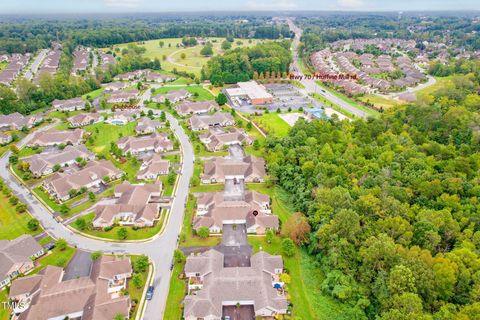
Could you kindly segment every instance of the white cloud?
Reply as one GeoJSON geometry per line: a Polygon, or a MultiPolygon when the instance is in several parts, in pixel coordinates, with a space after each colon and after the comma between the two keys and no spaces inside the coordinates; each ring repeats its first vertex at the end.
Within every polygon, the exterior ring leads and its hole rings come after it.
{"type": "Polygon", "coordinates": [[[337,0],[337,5],[342,9],[360,9],[365,8],[365,4],[366,5],[363,0],[337,0]]]}
{"type": "Polygon", "coordinates": [[[106,5],[106,6],[114,8],[136,8],[140,7],[140,6],[143,1],[144,0],[104,0],[106,5]]]}
{"type": "Polygon", "coordinates": [[[290,10],[298,8],[298,6],[295,2],[297,1],[291,0],[249,0],[246,4],[247,9],[252,10],[290,10]]]}

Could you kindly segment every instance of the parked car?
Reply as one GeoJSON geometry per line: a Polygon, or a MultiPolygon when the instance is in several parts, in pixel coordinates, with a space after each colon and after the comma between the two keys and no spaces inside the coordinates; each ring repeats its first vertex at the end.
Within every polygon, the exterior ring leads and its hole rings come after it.
{"type": "Polygon", "coordinates": [[[149,286],[147,292],[146,296],[146,300],[151,300],[153,297],[154,292],[154,288],[153,286],[149,286]]]}

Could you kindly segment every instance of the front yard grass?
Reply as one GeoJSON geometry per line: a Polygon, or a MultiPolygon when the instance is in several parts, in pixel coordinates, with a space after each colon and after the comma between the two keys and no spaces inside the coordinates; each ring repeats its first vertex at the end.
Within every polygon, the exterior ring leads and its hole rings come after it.
{"type": "Polygon", "coordinates": [[[183,299],[186,293],[187,287],[186,281],[178,278],[182,274],[185,264],[186,263],[176,263],[172,272],[170,282],[170,286],[169,293],[167,299],[167,304],[169,307],[165,309],[164,318],[166,320],[175,320],[182,319],[182,311],[183,299]]]}
{"type": "Polygon", "coordinates": [[[32,191],[49,207],[54,211],[60,211],[60,208],[61,206],[53,200],[51,198],[43,189],[40,185],[32,189],[32,191]]]}
{"type": "Polygon", "coordinates": [[[83,217],[88,227],[84,230],[79,230],[74,220],[70,225],[71,227],[84,233],[96,237],[114,240],[138,240],[147,239],[157,234],[161,229],[165,219],[165,214],[162,214],[159,220],[155,222],[153,227],[138,228],[140,229],[135,230],[130,226],[116,226],[108,231],[104,231],[100,229],[93,229],[91,225],[95,217],[95,213],[91,212],[84,216],[83,217]],[[117,233],[120,228],[127,228],[127,239],[120,239],[117,233]]]}
{"type": "Polygon", "coordinates": [[[59,250],[56,246],[49,254],[43,256],[36,260],[38,266],[29,274],[34,274],[38,272],[48,265],[51,265],[60,267],[65,268],[74,255],[76,251],[76,249],[72,247],[68,246],[64,251],[59,250]]]}

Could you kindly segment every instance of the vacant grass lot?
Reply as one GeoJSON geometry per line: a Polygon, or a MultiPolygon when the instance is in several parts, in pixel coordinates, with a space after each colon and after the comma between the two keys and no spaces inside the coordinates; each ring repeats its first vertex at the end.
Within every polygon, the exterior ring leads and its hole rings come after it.
{"type": "Polygon", "coordinates": [[[359,100],[360,100],[366,103],[372,103],[375,107],[379,108],[383,108],[384,110],[403,104],[399,101],[385,98],[377,95],[371,94],[370,95],[366,95],[359,98],[359,100]]]}
{"type": "Polygon", "coordinates": [[[43,231],[40,225],[36,231],[30,231],[27,227],[28,221],[33,217],[27,212],[25,212],[20,214],[16,212],[15,207],[8,202],[8,198],[3,195],[3,193],[0,193],[0,240],[11,240],[16,238],[24,234],[28,234],[35,235],[40,233],[43,231]]]}
{"type": "Polygon", "coordinates": [[[200,86],[194,85],[189,85],[191,86],[180,87],[166,86],[155,89],[154,95],[158,94],[167,93],[173,90],[177,90],[184,89],[191,93],[192,95],[192,96],[189,100],[199,101],[212,100],[215,98],[209,91],[200,86]],[[193,96],[193,95],[198,94],[198,96],[197,97],[193,96]]]}
{"type": "Polygon", "coordinates": [[[272,135],[280,137],[283,137],[287,135],[290,129],[290,127],[283,119],[279,117],[278,113],[265,113],[259,116],[252,116],[253,121],[260,127],[262,128],[267,135],[272,135]]]}

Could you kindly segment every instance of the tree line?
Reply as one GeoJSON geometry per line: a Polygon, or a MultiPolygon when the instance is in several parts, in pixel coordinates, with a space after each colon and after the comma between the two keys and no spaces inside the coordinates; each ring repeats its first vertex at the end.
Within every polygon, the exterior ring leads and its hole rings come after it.
{"type": "Polygon", "coordinates": [[[480,130],[480,99],[476,93],[479,83],[478,71],[453,77],[451,84],[419,99],[418,103],[386,110],[378,119],[347,121],[329,120],[299,121],[284,138],[269,137],[266,142],[268,170],[273,179],[290,194],[295,208],[306,216],[312,230],[302,242],[326,274],[320,290],[350,308],[344,318],[355,319],[405,320],[410,319],[477,319],[480,312],[480,130]]]}

